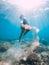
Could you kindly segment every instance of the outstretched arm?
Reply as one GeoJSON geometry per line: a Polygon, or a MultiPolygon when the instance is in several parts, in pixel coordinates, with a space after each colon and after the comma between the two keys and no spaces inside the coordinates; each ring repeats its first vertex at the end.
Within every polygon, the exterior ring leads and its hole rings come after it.
{"type": "Polygon", "coordinates": [[[39,31],[39,29],[38,28],[33,26],[33,27],[26,24],[27,25],[21,24],[22,27],[27,30],[34,30],[37,34],[39,31]]]}
{"type": "Polygon", "coordinates": [[[39,31],[39,29],[38,28],[33,26],[34,27],[27,25],[24,26],[26,30],[34,30],[37,34],[39,31]]]}

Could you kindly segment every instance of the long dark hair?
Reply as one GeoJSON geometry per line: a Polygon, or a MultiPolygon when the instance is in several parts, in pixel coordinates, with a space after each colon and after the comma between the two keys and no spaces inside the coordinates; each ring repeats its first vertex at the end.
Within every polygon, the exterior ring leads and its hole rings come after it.
{"type": "Polygon", "coordinates": [[[20,19],[23,19],[24,17],[24,15],[22,15],[21,14],[20,19]]]}

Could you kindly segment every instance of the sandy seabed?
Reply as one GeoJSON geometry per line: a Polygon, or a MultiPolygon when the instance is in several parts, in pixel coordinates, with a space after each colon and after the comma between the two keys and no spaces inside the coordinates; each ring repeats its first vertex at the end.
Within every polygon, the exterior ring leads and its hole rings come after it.
{"type": "MultiPolygon", "coordinates": [[[[14,43],[15,43],[15,44],[10,44],[12,42],[1,42],[0,45],[0,65],[49,65],[49,46],[47,46],[47,47],[39,43],[39,41],[35,40],[37,41],[35,41],[30,44],[21,44],[17,49],[16,44],[16,43],[17,43],[19,43],[15,41],[14,43]],[[4,49],[4,50],[3,51],[3,49],[4,49]]],[[[29,43],[28,41],[27,43],[29,43]]]]}

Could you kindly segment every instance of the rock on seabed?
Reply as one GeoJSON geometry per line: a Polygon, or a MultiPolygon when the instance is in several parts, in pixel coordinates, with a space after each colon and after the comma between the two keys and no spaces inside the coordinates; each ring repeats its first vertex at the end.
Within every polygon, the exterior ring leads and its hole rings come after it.
{"type": "Polygon", "coordinates": [[[21,48],[17,49],[15,45],[11,46],[13,45],[9,45],[9,43],[7,43],[7,47],[5,46],[6,44],[4,42],[3,46],[1,44],[0,49],[2,47],[6,48],[7,50],[6,51],[1,53],[0,51],[0,65],[49,65],[49,48],[43,45],[39,45],[39,42],[36,42],[35,43],[28,46],[29,45],[24,45],[23,49],[22,47],[23,45],[19,47],[21,48]],[[37,45],[35,44],[37,43],[37,45]],[[33,45],[33,46],[32,47],[32,45],[33,45]]]}

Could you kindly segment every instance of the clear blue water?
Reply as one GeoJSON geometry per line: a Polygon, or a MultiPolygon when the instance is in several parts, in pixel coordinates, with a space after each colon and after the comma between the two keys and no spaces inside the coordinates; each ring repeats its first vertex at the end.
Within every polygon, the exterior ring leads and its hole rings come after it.
{"type": "MultiPolygon", "coordinates": [[[[18,39],[19,36],[21,32],[20,25],[20,21],[19,17],[21,13],[15,6],[9,4],[4,2],[0,2],[0,40],[14,40],[18,39]]],[[[43,39],[49,42],[49,10],[43,12],[41,11],[36,10],[38,11],[34,14],[37,15],[38,13],[39,17],[38,16],[35,20],[33,11],[29,13],[25,14],[26,17],[28,21],[31,21],[29,22],[31,26],[35,26],[39,28],[40,30],[40,32],[38,34],[39,38],[42,39],[43,39]]],[[[35,32],[31,31],[25,36],[25,38],[29,38],[32,39],[33,37],[33,33],[35,32]]],[[[43,7],[49,7],[47,5],[43,7]]]]}

